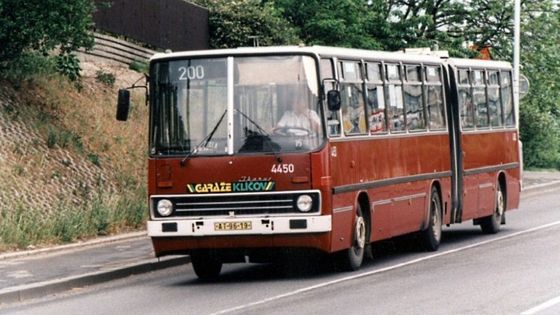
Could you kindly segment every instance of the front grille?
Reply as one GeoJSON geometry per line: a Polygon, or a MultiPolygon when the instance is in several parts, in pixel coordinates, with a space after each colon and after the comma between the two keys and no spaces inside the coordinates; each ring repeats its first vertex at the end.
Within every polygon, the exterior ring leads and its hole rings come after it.
{"type": "Polygon", "coordinates": [[[290,192],[284,193],[263,193],[229,194],[189,195],[157,196],[152,196],[151,201],[152,212],[155,218],[162,218],[156,210],[158,200],[167,199],[172,202],[174,211],[171,216],[180,217],[232,216],[247,215],[267,215],[290,214],[301,214],[297,207],[296,203],[299,196],[305,194],[311,196],[313,201],[312,209],[305,213],[314,213],[319,212],[320,195],[318,191],[305,191],[294,193],[290,192]]]}

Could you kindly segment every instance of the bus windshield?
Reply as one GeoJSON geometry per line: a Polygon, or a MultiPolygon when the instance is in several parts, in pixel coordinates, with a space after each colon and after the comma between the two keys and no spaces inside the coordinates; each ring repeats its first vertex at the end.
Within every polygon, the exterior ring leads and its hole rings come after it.
{"type": "Polygon", "coordinates": [[[311,56],[265,56],[222,58],[203,58],[162,61],[153,63],[150,75],[152,101],[151,130],[151,154],[164,155],[217,155],[254,153],[305,152],[314,150],[320,146],[324,140],[321,110],[318,99],[318,81],[315,61],[311,56]]]}

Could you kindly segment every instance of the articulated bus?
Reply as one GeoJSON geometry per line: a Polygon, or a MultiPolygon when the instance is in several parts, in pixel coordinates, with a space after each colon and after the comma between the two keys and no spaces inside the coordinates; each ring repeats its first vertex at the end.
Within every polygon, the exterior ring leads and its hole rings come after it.
{"type": "MultiPolygon", "coordinates": [[[[428,251],[437,251],[442,237],[442,226],[471,220],[486,233],[496,233],[505,222],[506,211],[518,208],[521,180],[520,146],[512,87],[512,67],[506,62],[444,58],[440,56],[313,46],[246,48],[157,54],[151,58],[148,82],[150,96],[148,185],[150,216],[147,227],[156,255],[189,254],[198,278],[218,277],[224,262],[263,261],[302,249],[333,254],[348,271],[361,267],[371,243],[407,234],[416,234],[420,244],[428,251]]],[[[129,102],[128,90],[120,90],[117,119],[126,120],[129,102]]]]}

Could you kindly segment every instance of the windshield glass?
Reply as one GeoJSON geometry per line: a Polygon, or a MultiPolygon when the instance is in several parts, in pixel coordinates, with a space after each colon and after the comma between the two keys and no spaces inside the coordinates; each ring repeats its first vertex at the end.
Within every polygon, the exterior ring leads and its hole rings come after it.
{"type": "Polygon", "coordinates": [[[315,62],[313,58],[306,56],[261,56],[251,57],[175,60],[155,63],[151,71],[152,116],[151,141],[151,153],[162,155],[221,155],[228,154],[228,148],[233,153],[250,153],[303,152],[316,149],[323,142],[323,132],[321,114],[317,97],[318,89],[315,62]],[[232,104],[228,105],[228,90],[233,91],[232,104]],[[228,124],[231,120],[232,127],[228,136],[228,124]],[[228,89],[228,76],[233,86],[228,89]],[[228,68],[233,70],[228,74],[228,68]]]}

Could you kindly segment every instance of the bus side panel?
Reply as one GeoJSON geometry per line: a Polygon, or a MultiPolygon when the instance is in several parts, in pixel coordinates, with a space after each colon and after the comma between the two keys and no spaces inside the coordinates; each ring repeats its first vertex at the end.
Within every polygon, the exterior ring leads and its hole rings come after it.
{"type": "Polygon", "coordinates": [[[506,210],[511,210],[519,208],[520,199],[521,183],[521,173],[520,169],[512,169],[507,171],[506,170],[507,192],[507,197],[506,210]]]}
{"type": "MultiPolygon", "coordinates": [[[[330,142],[336,155],[331,155],[331,167],[333,186],[337,188],[352,185],[353,194],[348,192],[335,194],[333,198],[334,212],[355,203],[358,189],[367,189],[371,214],[371,240],[379,240],[423,229],[427,219],[428,202],[432,178],[423,179],[433,174],[448,173],[450,169],[449,142],[447,134],[415,134],[363,139],[349,139],[330,142]]],[[[333,212],[333,225],[338,226],[340,217],[346,225],[352,223],[351,216],[346,217],[333,212]]],[[[450,185],[442,185],[442,199],[448,200],[450,195],[450,185]]],[[[339,232],[340,236],[333,232],[333,245],[339,243],[338,239],[352,234],[339,232]]],[[[449,182],[449,174],[435,180],[449,182]]]]}
{"type": "Polygon", "coordinates": [[[392,237],[392,209],[393,207],[391,199],[391,191],[392,187],[388,186],[386,187],[382,187],[378,189],[373,189],[368,192],[371,197],[371,209],[372,213],[371,236],[370,241],[378,241],[392,237]]]}
{"type": "MultiPolygon", "coordinates": [[[[452,205],[451,188],[452,182],[451,178],[444,178],[439,181],[441,188],[441,200],[443,209],[443,219],[442,224],[450,224],[451,220],[451,214],[452,216],[451,209],[452,205]]],[[[427,202],[429,203],[430,201],[428,198],[427,202]]]]}
{"type": "Polygon", "coordinates": [[[332,203],[333,205],[332,229],[331,236],[331,251],[334,252],[349,248],[351,245],[355,213],[356,192],[348,192],[334,195],[332,203]]]}
{"type": "Polygon", "coordinates": [[[464,186],[463,221],[486,216],[493,214],[495,203],[495,197],[499,171],[502,169],[506,170],[506,184],[508,203],[508,208],[517,207],[519,200],[519,158],[517,148],[517,131],[513,129],[472,133],[468,132],[462,135],[464,186]]]}
{"type": "Polygon", "coordinates": [[[392,226],[392,235],[395,236],[417,231],[422,230],[426,216],[426,201],[428,197],[428,189],[429,181],[417,181],[393,186],[394,190],[392,201],[393,201],[393,209],[391,218],[392,226]]]}

